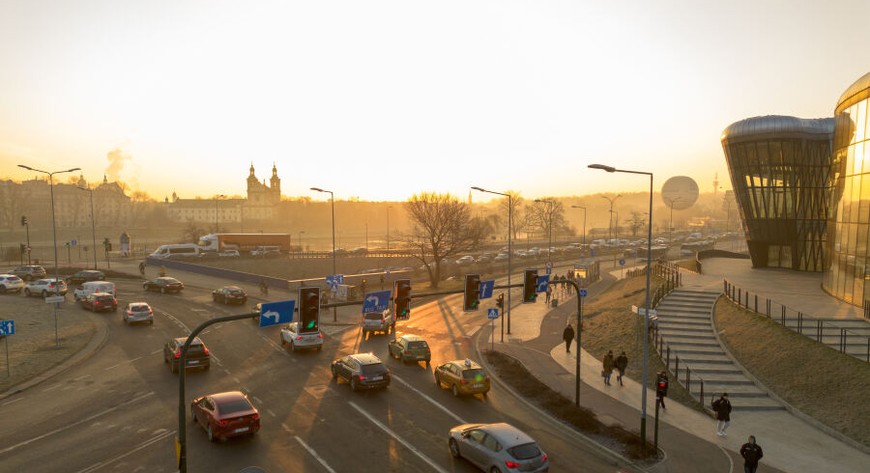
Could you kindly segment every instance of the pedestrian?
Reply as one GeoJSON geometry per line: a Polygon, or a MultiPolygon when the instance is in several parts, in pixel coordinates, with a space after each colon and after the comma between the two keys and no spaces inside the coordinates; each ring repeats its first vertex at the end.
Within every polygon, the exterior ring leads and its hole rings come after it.
{"type": "Polygon", "coordinates": [[[549,304],[551,299],[552,291],[552,286],[548,284],[545,291],[546,295],[546,304],[549,304]]]}
{"type": "Polygon", "coordinates": [[[658,376],[656,383],[657,406],[661,406],[662,409],[666,409],[664,399],[667,395],[669,383],[666,371],[661,371],[658,376]]]}
{"type": "Polygon", "coordinates": [[[144,261],[139,263],[139,270],[140,274],[144,276],[145,274],[146,263],[144,261]]]}
{"type": "Polygon", "coordinates": [[[570,354],[570,347],[573,340],[575,336],[575,332],[572,326],[569,322],[563,332],[563,339],[566,344],[566,352],[570,354]]]}
{"type": "Polygon", "coordinates": [[[723,393],[720,397],[712,403],[712,409],[716,412],[717,422],[717,435],[724,437],[727,436],[726,430],[730,425],[730,414],[732,407],[727,393],[723,393]]]}
{"type": "Polygon", "coordinates": [[[615,362],[615,366],[618,371],[617,379],[619,382],[620,386],[623,386],[623,377],[627,368],[628,363],[628,359],[625,351],[621,351],[620,355],[616,358],[615,362]]]}
{"type": "Polygon", "coordinates": [[[762,448],[756,442],[755,436],[749,435],[748,442],[741,446],[740,453],[744,460],[744,473],[756,473],[759,461],[763,456],[762,448]]]}
{"type": "Polygon", "coordinates": [[[612,350],[609,350],[603,361],[603,366],[602,375],[604,379],[605,385],[611,385],[610,380],[614,366],[614,359],[612,350]]]}

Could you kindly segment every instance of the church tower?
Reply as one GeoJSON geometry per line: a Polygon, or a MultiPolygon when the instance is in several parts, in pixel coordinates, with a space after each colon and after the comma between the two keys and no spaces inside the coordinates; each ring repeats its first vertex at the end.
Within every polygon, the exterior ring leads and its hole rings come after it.
{"type": "Polygon", "coordinates": [[[275,163],[273,161],[272,175],[270,181],[270,189],[272,193],[272,197],[276,203],[280,201],[281,190],[280,189],[280,178],[278,177],[277,170],[275,163]]]}

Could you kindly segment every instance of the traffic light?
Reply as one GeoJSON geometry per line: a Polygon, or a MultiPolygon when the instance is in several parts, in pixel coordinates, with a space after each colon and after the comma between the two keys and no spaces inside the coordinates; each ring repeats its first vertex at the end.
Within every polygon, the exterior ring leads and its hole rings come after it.
{"type": "Polygon", "coordinates": [[[401,280],[396,280],[394,284],[394,296],[393,301],[395,320],[408,320],[410,317],[411,283],[410,279],[403,279],[401,280]]]}
{"type": "Polygon", "coordinates": [[[464,294],[463,311],[476,311],[480,303],[480,276],[477,274],[467,274],[465,280],[465,289],[464,294]]]}
{"type": "Polygon", "coordinates": [[[523,303],[535,303],[537,296],[537,287],[538,271],[535,269],[526,269],[524,273],[523,298],[523,303]]]}
{"type": "Polygon", "coordinates": [[[22,215],[21,218],[21,224],[22,226],[26,226],[28,223],[28,219],[27,217],[22,215]]]}
{"type": "Polygon", "coordinates": [[[504,309],[505,300],[504,298],[504,294],[502,293],[501,295],[500,293],[497,299],[496,304],[499,309],[504,309]]]}
{"type": "Polygon", "coordinates": [[[299,289],[298,299],[299,321],[299,332],[315,332],[319,330],[320,288],[316,287],[304,287],[299,289]]]}

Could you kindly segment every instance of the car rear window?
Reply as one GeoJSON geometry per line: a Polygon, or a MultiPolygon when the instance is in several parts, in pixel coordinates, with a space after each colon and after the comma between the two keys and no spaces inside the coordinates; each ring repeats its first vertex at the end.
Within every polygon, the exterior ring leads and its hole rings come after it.
{"type": "Polygon", "coordinates": [[[191,344],[188,349],[188,354],[200,354],[204,353],[204,346],[200,344],[191,344]]]}
{"type": "Polygon", "coordinates": [[[413,341],[408,343],[408,347],[412,349],[423,349],[428,348],[428,346],[427,342],[423,341],[413,341]]]}
{"type": "Polygon", "coordinates": [[[367,365],[362,365],[361,370],[364,375],[369,376],[378,375],[382,374],[387,371],[383,364],[379,363],[367,365]]]}
{"type": "Polygon", "coordinates": [[[146,312],[149,310],[147,306],[132,306],[131,309],[131,311],[138,312],[146,312]]]}
{"type": "Polygon", "coordinates": [[[234,413],[239,412],[249,411],[253,409],[251,405],[248,401],[244,399],[240,399],[240,400],[219,404],[218,409],[221,414],[230,414],[234,413]]]}
{"type": "Polygon", "coordinates": [[[469,370],[464,370],[462,374],[464,379],[484,379],[486,376],[485,372],[481,369],[467,369],[469,370]]]}
{"type": "Polygon", "coordinates": [[[367,320],[380,320],[383,318],[383,314],[379,313],[366,313],[363,317],[367,320]]]}
{"type": "Polygon", "coordinates": [[[97,301],[102,302],[109,302],[113,301],[114,298],[111,296],[100,296],[96,298],[97,301]]]}
{"type": "Polygon", "coordinates": [[[529,443],[516,446],[509,449],[508,448],[508,452],[515,458],[519,460],[526,460],[535,458],[541,455],[541,452],[536,443],[529,443]]]}

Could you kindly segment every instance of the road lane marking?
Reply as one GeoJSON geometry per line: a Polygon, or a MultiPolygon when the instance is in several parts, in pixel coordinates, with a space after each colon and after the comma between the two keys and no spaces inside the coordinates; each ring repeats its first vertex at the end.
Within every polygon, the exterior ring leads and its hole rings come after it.
{"type": "Polygon", "coordinates": [[[118,461],[136,452],[174,435],[176,431],[168,431],[159,435],[144,442],[138,446],[127,452],[111,459],[97,463],[79,471],[76,473],[90,473],[110,464],[118,461]]]}
{"type": "Polygon", "coordinates": [[[52,391],[61,387],[61,384],[59,383],[57,384],[55,384],[47,388],[42,390],[43,393],[52,391]]]}
{"type": "Polygon", "coordinates": [[[10,401],[7,401],[2,404],[0,404],[0,406],[4,406],[20,401],[24,399],[24,397],[19,397],[10,401]]]}
{"type": "Polygon", "coordinates": [[[331,473],[336,473],[336,471],[328,465],[324,459],[306,443],[298,436],[295,436],[295,438],[300,445],[304,448],[322,465],[324,469],[331,473]]]}
{"type": "Polygon", "coordinates": [[[32,443],[77,426],[83,424],[90,422],[104,415],[108,414],[128,405],[136,403],[147,397],[154,395],[156,392],[151,391],[124,402],[118,405],[100,412],[78,421],[67,425],[30,439],[0,450],[0,455],[10,452],[15,449],[32,443]]]}
{"type": "Polygon", "coordinates": [[[355,409],[364,416],[371,422],[404,446],[409,450],[416,455],[430,466],[436,471],[440,473],[450,473],[441,467],[411,444],[402,438],[388,427],[376,419],[353,402],[349,401],[349,405],[355,409]]]}
{"type": "Polygon", "coordinates": [[[407,382],[393,374],[392,379],[397,381],[404,385],[431,403],[440,409],[451,417],[456,420],[461,424],[469,423],[464,420],[456,415],[447,408],[439,403],[429,396],[420,391],[407,382]]]}
{"type": "Polygon", "coordinates": [[[271,409],[267,409],[267,413],[272,417],[277,417],[275,413],[271,409]]]}

